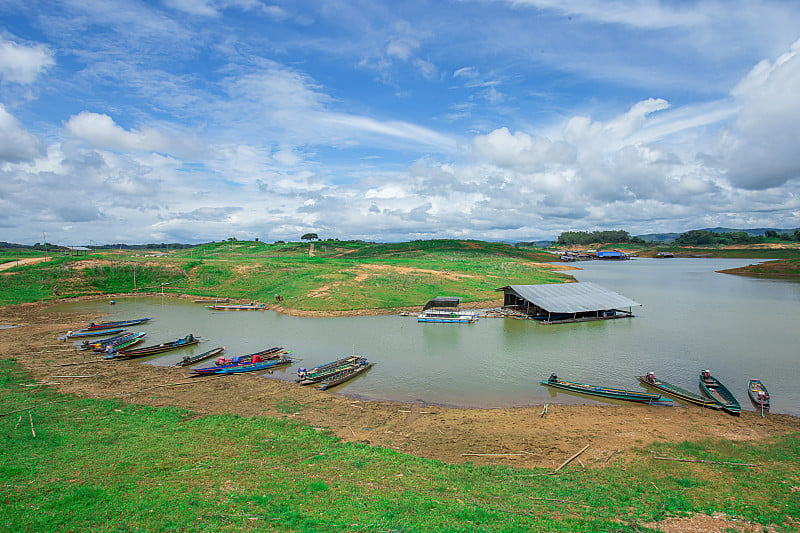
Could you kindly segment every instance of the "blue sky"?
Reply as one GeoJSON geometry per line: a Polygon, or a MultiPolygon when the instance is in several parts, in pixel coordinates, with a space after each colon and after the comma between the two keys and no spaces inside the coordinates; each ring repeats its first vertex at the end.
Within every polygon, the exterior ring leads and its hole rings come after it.
{"type": "Polygon", "coordinates": [[[547,239],[569,230],[626,229],[633,234],[682,231],[705,227],[799,227],[800,219],[800,3],[783,1],[533,0],[384,1],[130,0],[0,0],[0,240],[33,244],[43,239],[60,244],[171,242],[201,242],[224,239],[296,240],[307,231],[329,238],[389,241],[450,237],[518,241],[547,239]]]}

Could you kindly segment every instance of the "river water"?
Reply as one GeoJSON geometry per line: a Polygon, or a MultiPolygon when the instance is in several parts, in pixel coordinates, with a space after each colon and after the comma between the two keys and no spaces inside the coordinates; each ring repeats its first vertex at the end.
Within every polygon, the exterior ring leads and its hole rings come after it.
{"type": "Polygon", "coordinates": [[[745,409],[753,409],[746,394],[747,379],[760,378],[771,392],[773,412],[800,415],[800,387],[796,386],[800,356],[800,283],[754,279],[723,274],[714,271],[751,264],[754,260],[673,258],[579,263],[580,270],[571,273],[580,281],[592,281],[643,304],[633,309],[635,318],[548,326],[525,320],[483,318],[472,324],[422,324],[413,317],[389,316],[330,318],[298,318],[267,311],[211,311],[201,304],[168,297],[117,298],[113,307],[104,300],[61,304],[52,309],[58,311],[81,310],[107,312],[107,320],[154,316],[151,322],[133,329],[147,332],[145,346],[193,333],[205,339],[200,345],[141,362],[168,366],[186,356],[224,345],[229,357],[281,345],[302,360],[267,377],[292,380],[299,366],[311,367],[356,352],[377,363],[367,373],[333,390],[367,399],[414,401],[461,406],[488,407],[539,405],[546,403],[594,403],[593,399],[554,391],[538,383],[554,372],[564,379],[600,385],[642,390],[635,377],[651,370],[664,380],[697,392],[698,373],[706,367],[736,395],[745,409]]]}

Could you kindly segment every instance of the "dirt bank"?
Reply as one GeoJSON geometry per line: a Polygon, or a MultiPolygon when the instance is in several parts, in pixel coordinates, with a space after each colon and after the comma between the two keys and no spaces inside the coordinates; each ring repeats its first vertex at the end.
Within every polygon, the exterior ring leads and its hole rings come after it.
{"type": "Polygon", "coordinates": [[[156,406],[175,406],[202,413],[226,413],[293,418],[319,428],[328,428],[345,441],[357,441],[388,447],[412,454],[452,462],[494,463],[526,467],[554,467],[587,444],[591,445],[573,467],[579,468],[625,460],[633,448],[657,441],[675,442],[707,438],[755,440],[800,430],[800,419],[776,414],[763,418],[747,411],[738,417],[694,407],[609,406],[597,405],[576,406],[550,405],[542,417],[543,405],[504,409],[460,409],[432,405],[363,401],[332,392],[324,392],[264,376],[242,375],[189,379],[185,370],[152,366],[134,361],[101,361],[96,355],[77,351],[71,344],[57,340],[65,331],[78,329],[98,316],[85,314],[48,312],[44,303],[0,308],[0,324],[19,326],[0,330],[0,357],[16,359],[32,372],[36,380],[63,392],[91,398],[117,398],[121,401],[156,406]]]}

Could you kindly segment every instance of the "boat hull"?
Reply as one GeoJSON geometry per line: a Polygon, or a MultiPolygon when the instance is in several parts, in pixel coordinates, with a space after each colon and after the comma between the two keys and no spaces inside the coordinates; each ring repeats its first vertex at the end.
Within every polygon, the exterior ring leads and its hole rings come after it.
{"type": "Polygon", "coordinates": [[[654,403],[671,402],[671,400],[663,397],[659,394],[653,394],[635,391],[596,386],[580,383],[564,381],[565,380],[541,380],[540,384],[551,387],[578,393],[605,398],[651,404],[654,403]]]}
{"type": "Polygon", "coordinates": [[[648,380],[646,376],[637,376],[638,380],[645,385],[665,393],[679,400],[700,406],[712,409],[720,409],[719,405],[714,401],[691,392],[666,382],[656,379],[652,381],[648,380]]]}
{"type": "Polygon", "coordinates": [[[319,385],[319,390],[326,390],[339,385],[354,378],[359,375],[365,372],[375,364],[371,363],[365,361],[356,367],[338,372],[323,380],[319,385]]]}
{"type": "Polygon", "coordinates": [[[748,395],[751,401],[756,408],[768,411],[770,407],[770,400],[769,393],[763,383],[759,380],[755,379],[750,379],[748,385],[748,395]]]}
{"type": "Polygon", "coordinates": [[[724,384],[712,376],[704,376],[701,372],[699,387],[703,394],[716,403],[725,411],[733,415],[739,416],[741,409],[739,402],[724,384]]]}

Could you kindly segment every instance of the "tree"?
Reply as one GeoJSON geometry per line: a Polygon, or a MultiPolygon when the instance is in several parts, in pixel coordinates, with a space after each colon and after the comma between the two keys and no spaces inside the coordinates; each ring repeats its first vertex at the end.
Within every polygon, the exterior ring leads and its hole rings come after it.
{"type": "Polygon", "coordinates": [[[317,234],[315,233],[307,233],[303,235],[302,235],[301,239],[304,240],[318,240],[319,238],[317,234]]]}

